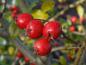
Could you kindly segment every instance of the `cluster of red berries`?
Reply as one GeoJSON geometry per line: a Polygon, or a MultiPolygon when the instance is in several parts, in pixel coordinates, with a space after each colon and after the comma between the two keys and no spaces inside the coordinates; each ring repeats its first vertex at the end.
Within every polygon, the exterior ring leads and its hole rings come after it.
{"type": "Polygon", "coordinates": [[[76,28],[75,28],[74,24],[76,23],[78,18],[76,16],[72,16],[70,19],[71,23],[72,21],[72,26],[69,27],[70,32],[74,32],[76,28]]]}
{"type": "Polygon", "coordinates": [[[19,28],[21,29],[25,29],[26,32],[29,38],[34,39],[38,39],[36,38],[43,37],[39,39],[34,43],[34,47],[33,45],[35,51],[38,55],[43,56],[48,55],[50,53],[52,46],[51,48],[50,40],[52,36],[54,39],[58,38],[58,37],[61,33],[61,26],[59,22],[57,21],[48,21],[47,23],[43,24],[41,20],[37,19],[33,19],[31,15],[27,13],[21,13],[23,14],[18,14],[16,19],[16,23],[19,28]]]}
{"type": "MultiPolygon", "coordinates": [[[[22,54],[21,51],[18,50],[17,54],[16,55],[18,59],[19,59],[23,58],[25,62],[26,63],[30,62],[30,59],[22,54]]],[[[30,63],[30,65],[37,65],[34,63],[30,63]]]]}

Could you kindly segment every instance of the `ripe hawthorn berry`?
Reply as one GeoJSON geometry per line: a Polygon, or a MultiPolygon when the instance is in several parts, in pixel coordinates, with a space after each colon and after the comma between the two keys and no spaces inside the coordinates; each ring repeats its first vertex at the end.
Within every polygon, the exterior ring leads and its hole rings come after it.
{"type": "Polygon", "coordinates": [[[31,60],[27,57],[24,57],[24,60],[26,63],[30,61],[31,60]]]}
{"type": "Polygon", "coordinates": [[[76,16],[72,16],[70,20],[71,20],[72,23],[76,23],[77,19],[77,17],[76,16]]]}
{"type": "Polygon", "coordinates": [[[43,25],[41,21],[42,20],[34,19],[27,25],[26,30],[26,32],[28,36],[28,37],[33,38],[37,38],[41,36],[42,34],[43,29],[43,25]]]}
{"type": "Polygon", "coordinates": [[[23,55],[19,50],[16,55],[18,59],[19,58],[22,58],[23,56],[23,55]]]}
{"type": "Polygon", "coordinates": [[[26,27],[32,19],[32,16],[30,14],[26,13],[22,13],[22,14],[17,15],[16,22],[17,26],[21,29],[27,28],[26,27]]]}
{"type": "Polygon", "coordinates": [[[69,28],[70,32],[74,32],[75,30],[75,26],[71,25],[73,26],[69,26],[71,27],[69,28]]]}
{"type": "Polygon", "coordinates": [[[51,48],[52,48],[50,43],[48,39],[42,38],[38,40],[34,43],[34,49],[37,54],[41,56],[45,56],[49,54],[51,50],[51,48]]]}
{"type": "Polygon", "coordinates": [[[54,38],[58,38],[61,33],[61,24],[57,21],[48,21],[50,22],[46,23],[43,29],[43,36],[46,37],[51,37],[52,36],[54,38]]]}

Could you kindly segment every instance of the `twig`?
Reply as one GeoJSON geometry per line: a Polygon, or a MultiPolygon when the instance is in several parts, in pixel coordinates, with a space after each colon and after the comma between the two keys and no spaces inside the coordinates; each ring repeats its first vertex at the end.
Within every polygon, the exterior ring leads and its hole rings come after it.
{"type": "Polygon", "coordinates": [[[81,47],[66,47],[62,46],[64,47],[59,47],[53,48],[51,52],[53,52],[59,50],[63,50],[74,49],[78,48],[79,49],[81,47]]]}
{"type": "Polygon", "coordinates": [[[83,65],[85,63],[85,59],[84,59],[86,56],[86,48],[85,48],[82,54],[80,61],[78,65],[83,65]]]}
{"type": "Polygon", "coordinates": [[[79,62],[82,54],[83,52],[84,47],[85,49],[85,43],[83,43],[76,56],[76,58],[73,65],[78,65],[79,62]]]}
{"type": "Polygon", "coordinates": [[[75,41],[68,36],[63,32],[64,33],[62,33],[64,37],[68,40],[69,40],[74,43],[77,44],[79,44],[78,41],[75,41]]]}
{"type": "Polygon", "coordinates": [[[80,4],[84,2],[86,0],[80,0],[76,2],[72,4],[70,4],[70,5],[65,7],[65,9],[61,11],[56,13],[56,15],[50,18],[49,21],[54,20],[60,16],[61,15],[65,13],[65,10],[66,12],[69,8],[73,8],[80,4]]]}
{"type": "Polygon", "coordinates": [[[84,31],[83,33],[77,32],[73,32],[73,34],[84,36],[85,35],[84,31]]]}
{"type": "Polygon", "coordinates": [[[14,40],[12,40],[16,45],[19,49],[20,47],[21,52],[26,56],[30,58],[31,62],[35,62],[36,64],[37,65],[44,65],[38,57],[36,58],[33,53],[33,51],[32,51],[26,48],[28,47],[24,46],[22,42],[17,38],[14,40]]]}

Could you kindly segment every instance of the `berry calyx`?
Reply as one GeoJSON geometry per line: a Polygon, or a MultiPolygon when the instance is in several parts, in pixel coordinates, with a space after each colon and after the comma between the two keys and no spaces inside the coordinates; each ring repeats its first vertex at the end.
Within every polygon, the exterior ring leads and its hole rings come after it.
{"type": "Polygon", "coordinates": [[[76,16],[72,16],[70,20],[71,20],[72,23],[76,23],[77,19],[77,17],[76,16]]]}
{"type": "Polygon", "coordinates": [[[47,23],[46,23],[43,29],[43,36],[46,37],[51,37],[52,36],[54,38],[58,38],[61,33],[61,26],[59,22],[57,21],[51,21],[47,23]]]}
{"type": "Polygon", "coordinates": [[[17,16],[16,23],[19,28],[22,29],[26,28],[26,27],[32,19],[32,16],[30,14],[26,13],[21,13],[23,14],[20,14],[17,16]]]}
{"type": "Polygon", "coordinates": [[[69,32],[74,32],[75,30],[75,26],[70,26],[69,30],[71,31],[69,32]]]}
{"type": "Polygon", "coordinates": [[[42,20],[34,19],[27,25],[26,30],[28,37],[33,38],[37,38],[41,36],[42,34],[43,29],[43,25],[41,21],[42,20]]]}
{"type": "Polygon", "coordinates": [[[24,60],[26,63],[30,61],[31,60],[27,57],[24,57],[24,60]]]}
{"type": "Polygon", "coordinates": [[[51,48],[52,48],[50,43],[48,39],[42,38],[38,40],[34,43],[34,49],[37,54],[41,56],[45,56],[49,54],[51,50],[51,48]]]}

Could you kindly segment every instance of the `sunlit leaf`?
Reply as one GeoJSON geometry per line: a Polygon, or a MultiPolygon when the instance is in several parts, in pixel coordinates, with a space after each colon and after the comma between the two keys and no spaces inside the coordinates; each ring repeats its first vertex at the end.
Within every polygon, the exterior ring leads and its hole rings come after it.
{"type": "Polygon", "coordinates": [[[83,17],[84,13],[84,8],[80,5],[79,4],[76,8],[77,12],[79,16],[79,17],[83,17]]]}
{"type": "Polygon", "coordinates": [[[62,56],[60,56],[59,61],[61,64],[62,65],[67,65],[66,59],[62,56]]]}
{"type": "Polygon", "coordinates": [[[49,11],[49,10],[53,9],[54,5],[55,5],[54,1],[50,0],[46,0],[45,3],[44,1],[41,7],[41,9],[45,12],[49,11]]]}
{"type": "Polygon", "coordinates": [[[49,15],[41,10],[37,10],[32,13],[33,18],[39,19],[46,20],[48,19],[49,15]]]}
{"type": "Polygon", "coordinates": [[[7,43],[7,42],[4,38],[0,37],[0,45],[6,45],[7,43]]]}
{"type": "Polygon", "coordinates": [[[9,55],[13,55],[15,51],[14,47],[10,46],[8,49],[8,51],[9,55]]]}

